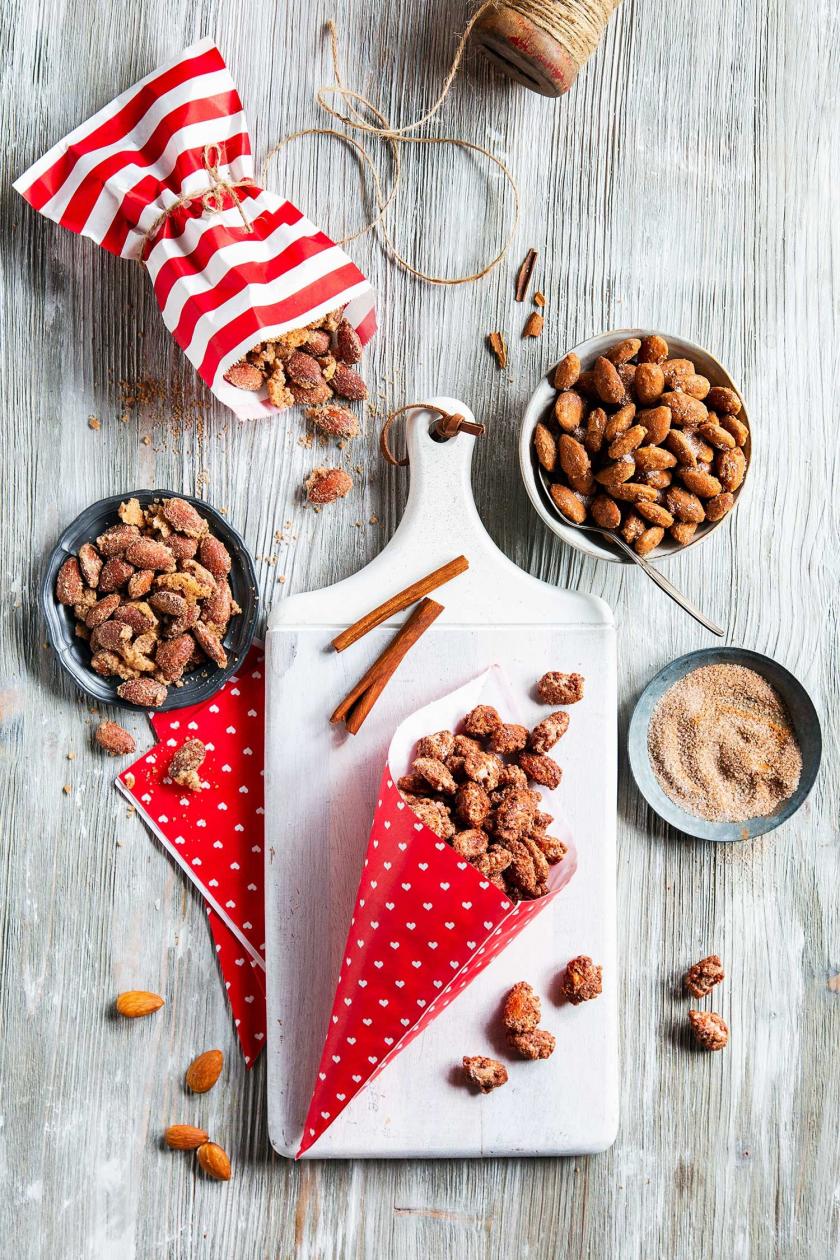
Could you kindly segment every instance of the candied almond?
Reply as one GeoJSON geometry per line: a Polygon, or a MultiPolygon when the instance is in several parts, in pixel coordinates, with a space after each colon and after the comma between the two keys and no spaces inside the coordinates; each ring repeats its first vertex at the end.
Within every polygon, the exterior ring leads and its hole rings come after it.
{"type": "Polygon", "coordinates": [[[349,440],[359,435],[360,428],[357,416],[346,407],[336,403],[327,403],[322,406],[309,406],[305,412],[306,418],[312,422],[318,430],[329,436],[345,440],[349,440]]]}
{"type": "Polygon", "coordinates": [[[456,830],[449,811],[443,803],[439,801],[407,795],[405,799],[416,816],[421,821],[440,838],[445,840],[450,838],[454,835],[456,830]]]}
{"type": "Polygon", "coordinates": [[[715,465],[717,475],[723,489],[729,492],[733,492],[739,488],[743,481],[746,471],[746,458],[743,451],[739,446],[732,450],[719,452],[716,458],[715,465]]]}
{"type": "Polygon", "coordinates": [[[195,792],[201,791],[203,786],[198,771],[206,757],[206,746],[199,738],[189,738],[174,753],[169,763],[168,770],[168,776],[172,781],[189,790],[195,792]]]}
{"type": "Polygon", "coordinates": [[[721,519],[731,510],[734,505],[734,495],[730,492],[724,492],[709,498],[705,504],[705,509],[706,519],[712,523],[721,519]]]}
{"type": "Polygon", "coordinates": [[[706,402],[709,408],[717,412],[725,414],[736,415],[740,413],[742,405],[740,398],[735,391],[726,387],[714,386],[709,391],[706,402]]]}
{"type": "Polygon", "coordinates": [[[75,556],[70,556],[62,564],[58,572],[56,583],[56,598],[61,605],[68,606],[76,605],[82,597],[84,590],[84,586],[79,561],[75,556]]]}
{"type": "Polygon", "coordinates": [[[472,828],[480,828],[488,816],[491,808],[489,797],[483,788],[479,784],[472,782],[466,782],[458,787],[455,800],[455,810],[458,818],[472,828]]]}
{"type": "Polygon", "coordinates": [[[712,991],[713,987],[725,979],[725,975],[720,957],[714,954],[706,957],[691,966],[684,976],[684,987],[693,996],[697,998],[705,997],[712,991]]]}
{"type": "Polygon", "coordinates": [[[595,386],[596,391],[600,399],[607,404],[617,405],[622,403],[625,393],[625,387],[616,367],[610,360],[603,356],[599,356],[595,361],[593,369],[595,386]]]}
{"type": "Polygon", "coordinates": [[[553,387],[559,391],[567,390],[574,386],[580,376],[581,366],[579,357],[573,351],[564,356],[554,369],[552,380],[553,387]]]}
{"type": "Polygon", "coordinates": [[[106,558],[123,553],[135,541],[140,537],[139,529],[136,525],[120,523],[122,524],[112,526],[97,537],[96,544],[99,551],[106,558]]]}
{"type": "Polygon", "coordinates": [[[444,761],[453,751],[455,740],[454,734],[446,729],[423,737],[417,742],[416,755],[420,757],[429,757],[444,761]]]}
{"type": "Polygon", "coordinates": [[[690,522],[696,524],[701,523],[705,518],[705,511],[699,498],[694,494],[680,487],[672,486],[665,493],[665,505],[670,513],[679,521],[690,522]]]}
{"type": "Polygon", "coordinates": [[[190,538],[200,539],[208,533],[209,527],[207,520],[198,512],[194,506],[184,499],[174,497],[163,500],[161,510],[163,517],[173,530],[190,538]]]}
{"type": "Polygon", "coordinates": [[[548,1058],[556,1049],[556,1038],[548,1030],[537,1028],[523,1033],[508,1032],[508,1041],[512,1049],[516,1050],[523,1058],[536,1061],[548,1058]]]}
{"type": "Polygon", "coordinates": [[[128,597],[133,600],[140,599],[149,592],[153,584],[155,575],[154,570],[148,569],[143,569],[139,570],[135,570],[128,579],[127,588],[128,597]]]}
{"type": "Polygon", "coordinates": [[[494,834],[501,841],[516,840],[530,830],[536,810],[537,801],[533,792],[526,788],[513,787],[504,790],[503,798],[496,810],[494,818],[494,834]]]}
{"type": "Polygon", "coordinates": [[[174,572],[176,567],[175,556],[165,543],[151,538],[140,538],[133,542],[125,551],[125,560],[139,569],[148,569],[168,573],[174,572]]]}
{"type": "Polygon", "coordinates": [[[322,330],[314,329],[308,332],[307,340],[301,344],[304,352],[315,357],[322,356],[328,353],[330,349],[331,342],[329,333],[322,330]]]}
{"type": "Polygon", "coordinates": [[[689,1010],[688,1015],[692,1033],[697,1044],[707,1051],[717,1051],[722,1049],[727,1045],[729,1032],[727,1025],[721,1016],[714,1012],[689,1010]]]}
{"type": "Polygon", "coordinates": [[[659,335],[654,334],[642,337],[637,357],[640,363],[662,363],[668,358],[669,348],[665,339],[659,335]]]}
{"type": "Polygon", "coordinates": [[[635,551],[641,556],[645,556],[652,552],[661,542],[664,536],[664,527],[657,525],[651,525],[637,538],[634,544],[635,551]]]}
{"type": "Polygon", "coordinates": [[[347,320],[343,318],[336,331],[336,357],[345,364],[351,365],[359,362],[362,356],[362,344],[357,332],[347,320]]]}
{"type": "Polygon", "coordinates": [[[709,473],[697,468],[680,468],[677,475],[688,491],[700,498],[710,498],[721,493],[723,488],[720,481],[709,473]]]}
{"type": "MultiPolygon", "coordinates": [[[[496,709],[488,705],[478,705],[467,714],[463,721],[463,728],[468,736],[484,737],[501,725],[501,718],[496,709]]],[[[475,745],[469,747],[459,746],[457,736],[452,750],[464,755],[470,751],[478,751],[479,747],[475,745]]]]}
{"type": "Polygon", "coordinates": [[[548,705],[561,704],[567,705],[578,702],[582,699],[584,691],[584,677],[578,673],[565,673],[557,671],[549,671],[542,676],[537,685],[537,695],[540,702],[548,705]]]}
{"type": "Polygon", "coordinates": [[[99,577],[98,590],[104,594],[112,593],[125,585],[134,572],[134,567],[120,556],[115,556],[108,559],[103,566],[99,577]]]}
{"type": "Polygon", "coordinates": [[[581,524],[585,521],[587,513],[586,504],[578,493],[559,483],[553,483],[549,491],[554,504],[562,514],[575,524],[581,524]]]}
{"type": "Polygon", "coordinates": [[[454,834],[451,840],[452,847],[458,854],[469,859],[477,858],[487,851],[488,839],[487,833],[480,829],[472,828],[454,834]]]}
{"type": "Polygon", "coordinates": [[[562,770],[553,759],[544,754],[522,752],[519,756],[519,764],[529,778],[533,781],[552,790],[558,787],[562,777],[562,770]]]}
{"type": "Polygon", "coordinates": [[[466,754],[464,760],[464,772],[467,778],[483,786],[488,792],[492,791],[498,786],[499,778],[503,765],[499,757],[492,753],[481,751],[466,754]]]}
{"type": "Polygon", "coordinates": [[[112,756],[123,756],[133,753],[136,748],[135,740],[129,732],[115,722],[106,720],[99,724],[94,734],[97,744],[112,756]]]}
{"type": "Polygon", "coordinates": [[[368,397],[367,388],[361,376],[343,363],[339,363],[330,381],[331,388],[337,395],[350,401],[360,401],[368,397]]]}
{"type": "Polygon", "coordinates": [[[534,449],[539,463],[546,472],[551,473],[556,466],[558,450],[554,436],[544,424],[538,423],[535,427],[533,438],[534,449]]]}
{"type": "MultiPolygon", "coordinates": [[[[198,545],[198,553],[201,563],[212,575],[217,580],[225,578],[231,570],[231,558],[227,549],[220,539],[208,533],[200,541],[198,545]]],[[[192,557],[185,556],[181,559],[191,559],[192,557]]]]}
{"type": "Polygon", "coordinates": [[[97,588],[103,565],[102,559],[95,547],[90,543],[86,542],[80,546],[78,554],[78,561],[82,576],[88,587],[97,588]]]}
{"type": "Polygon", "coordinates": [[[227,654],[218,635],[207,626],[199,620],[192,628],[191,632],[202,651],[220,668],[226,668],[228,661],[227,654]]]}
{"type": "Polygon", "coordinates": [[[488,1056],[464,1056],[462,1062],[465,1075],[468,1081],[485,1094],[505,1084],[508,1080],[508,1072],[504,1065],[488,1056]]]}
{"type": "Polygon", "coordinates": [[[413,770],[424,778],[435,791],[448,795],[456,793],[457,785],[453,777],[442,760],[432,757],[421,757],[415,759],[413,763],[413,770]]]}
{"type": "Polygon", "coordinates": [[[489,751],[502,755],[511,755],[525,748],[528,738],[528,728],[520,724],[502,723],[491,732],[487,741],[487,747],[489,751]]]}
{"type": "Polygon", "coordinates": [[[181,678],[192,655],[194,640],[187,634],[163,641],[158,648],[155,658],[155,664],[162,681],[168,684],[176,682],[181,678]]]}
{"type": "Polygon", "coordinates": [[[538,723],[531,732],[528,739],[528,745],[531,751],[540,754],[548,753],[565,733],[568,728],[570,721],[568,713],[564,710],[560,710],[547,716],[538,723]]]}
{"type": "Polygon", "coordinates": [[[664,390],[665,381],[663,371],[660,365],[655,363],[642,363],[638,366],[634,381],[635,392],[638,400],[645,407],[653,406],[664,390]]]}
{"type": "Polygon", "coordinates": [[[167,688],[159,682],[150,678],[134,678],[121,683],[117,688],[117,694],[123,699],[131,703],[144,707],[159,707],[167,697],[167,688]]]}
{"type": "Polygon", "coordinates": [[[595,497],[590,506],[590,510],[595,523],[604,529],[615,529],[621,524],[621,511],[616,502],[609,495],[601,493],[595,497]]]}
{"type": "Polygon", "coordinates": [[[228,383],[237,388],[254,392],[262,389],[264,382],[264,374],[259,368],[242,360],[231,366],[224,374],[224,378],[228,383]]]}
{"type": "Polygon", "coordinates": [[[342,469],[337,468],[317,467],[311,472],[304,485],[308,501],[317,505],[323,505],[331,503],[347,495],[352,488],[352,480],[348,473],[342,469]]]}
{"type": "Polygon", "coordinates": [[[538,847],[550,863],[555,864],[564,858],[568,850],[566,844],[558,838],[550,835],[543,830],[532,830],[527,838],[538,847]]]}
{"type": "Polygon", "coordinates": [[[593,963],[592,957],[581,955],[569,960],[562,978],[562,991],[567,1000],[574,1005],[593,999],[602,992],[602,967],[593,963]]]}
{"type": "Polygon", "coordinates": [[[584,410],[583,398],[574,390],[568,390],[559,394],[554,405],[554,417],[560,429],[566,432],[570,432],[577,428],[583,418],[584,410]]]}
{"type": "Polygon", "coordinates": [[[96,601],[89,610],[85,618],[85,623],[88,628],[92,629],[107,620],[117,609],[120,605],[120,595],[116,593],[111,593],[96,601]]]}
{"type": "Polygon", "coordinates": [[[507,1030],[518,1033],[528,1032],[537,1028],[541,1018],[541,1000],[530,984],[524,981],[519,981],[509,990],[504,1003],[502,1020],[507,1030]]]}

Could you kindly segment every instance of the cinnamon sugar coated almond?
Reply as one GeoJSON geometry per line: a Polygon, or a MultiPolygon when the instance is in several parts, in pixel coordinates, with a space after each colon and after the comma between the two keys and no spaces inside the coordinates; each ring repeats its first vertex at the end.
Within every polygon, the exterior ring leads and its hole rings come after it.
{"type": "Polygon", "coordinates": [[[741,665],[720,664],[697,668],[673,685],[660,700],[649,723],[648,742],[649,759],[660,786],[669,798],[693,816],[720,822],[739,822],[770,815],[795,792],[802,772],[802,756],[786,709],[776,690],[758,673],[741,665]]]}

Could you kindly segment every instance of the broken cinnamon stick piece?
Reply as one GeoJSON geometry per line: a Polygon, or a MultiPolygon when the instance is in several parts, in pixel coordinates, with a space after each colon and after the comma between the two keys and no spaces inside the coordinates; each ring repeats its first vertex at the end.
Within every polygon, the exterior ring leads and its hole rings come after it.
{"type": "Polygon", "coordinates": [[[375,608],[341,632],[332,641],[332,646],[337,651],[343,651],[390,617],[408,607],[469,568],[469,561],[462,555],[428,574],[375,608]]]}
{"type": "Polygon", "coordinates": [[[516,302],[522,302],[526,297],[537,258],[537,251],[530,248],[521,265],[517,276],[515,298],[516,302]]]}
{"type": "Polygon", "coordinates": [[[353,734],[357,733],[378,698],[406,655],[443,610],[443,606],[433,600],[424,598],[364,676],[338,706],[330,718],[332,725],[345,719],[347,730],[353,734]]]}
{"type": "Polygon", "coordinates": [[[533,337],[538,337],[542,334],[544,322],[543,316],[539,312],[535,311],[529,315],[522,333],[523,338],[533,337]]]}
{"type": "Polygon", "coordinates": [[[490,332],[487,337],[488,344],[494,355],[499,369],[504,369],[507,364],[507,350],[503,335],[499,332],[490,332]]]}

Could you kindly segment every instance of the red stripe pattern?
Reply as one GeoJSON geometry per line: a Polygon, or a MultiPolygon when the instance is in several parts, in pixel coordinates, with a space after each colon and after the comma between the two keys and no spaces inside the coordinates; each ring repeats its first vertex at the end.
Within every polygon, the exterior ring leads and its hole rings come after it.
{"type": "Polygon", "coordinates": [[[239,391],[224,381],[224,372],[256,343],[313,321],[341,305],[365,344],[377,329],[372,288],[350,258],[289,202],[254,184],[251,145],[241,100],[221,54],[211,40],[203,40],[145,78],[58,143],[15,182],[15,189],[40,213],[119,256],[144,259],[166,325],[209,388],[241,418],[264,416],[274,410],[264,395],[239,391]],[[218,178],[233,184],[250,181],[237,189],[242,213],[228,193],[220,210],[206,209],[201,198],[211,185],[204,158],[208,145],[219,148],[218,178]],[[190,203],[171,209],[182,197],[195,195],[190,203]],[[146,234],[169,211],[152,238],[146,234]]]}

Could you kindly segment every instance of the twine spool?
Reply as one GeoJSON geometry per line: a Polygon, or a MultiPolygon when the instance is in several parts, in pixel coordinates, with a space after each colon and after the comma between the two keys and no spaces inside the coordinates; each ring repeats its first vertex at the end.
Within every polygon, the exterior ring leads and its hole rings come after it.
{"type": "Polygon", "coordinates": [[[509,0],[483,5],[474,28],[475,38],[491,61],[507,75],[535,92],[556,98],[569,90],[582,66],[598,45],[611,15],[621,0],[509,0]]]}

